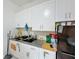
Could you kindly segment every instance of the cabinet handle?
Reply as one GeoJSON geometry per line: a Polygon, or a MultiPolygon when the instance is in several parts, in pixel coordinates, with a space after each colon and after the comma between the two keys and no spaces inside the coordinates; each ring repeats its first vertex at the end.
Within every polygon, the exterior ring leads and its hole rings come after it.
{"type": "Polygon", "coordinates": [[[20,46],[18,42],[17,44],[18,48],[18,49],[20,53],[20,46]]]}
{"type": "Polygon", "coordinates": [[[42,25],[42,32],[43,30],[43,23],[42,25]]]}
{"type": "Polygon", "coordinates": [[[48,54],[49,53],[45,51],[44,54],[48,54]]]}
{"type": "Polygon", "coordinates": [[[64,53],[60,52],[58,53],[69,56],[75,57],[76,56],[72,55],[62,52],[64,53]]]}
{"type": "Polygon", "coordinates": [[[49,53],[44,51],[44,59],[45,59],[45,55],[49,53]]]}
{"type": "Polygon", "coordinates": [[[30,53],[28,52],[27,51],[26,56],[29,58],[30,53]]]}
{"type": "Polygon", "coordinates": [[[41,24],[40,26],[40,31],[41,29],[41,24]]]}
{"type": "Polygon", "coordinates": [[[69,18],[71,18],[71,11],[69,14],[69,18]]]}
{"type": "Polygon", "coordinates": [[[65,17],[67,20],[68,16],[67,18],[67,13],[65,13],[65,17]]]}
{"type": "Polygon", "coordinates": [[[45,52],[44,54],[44,59],[45,59],[45,52]]]}

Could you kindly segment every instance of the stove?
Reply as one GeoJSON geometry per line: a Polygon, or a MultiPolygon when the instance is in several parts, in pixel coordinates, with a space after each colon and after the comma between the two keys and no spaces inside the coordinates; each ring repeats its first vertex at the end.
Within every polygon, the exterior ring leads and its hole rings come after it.
{"type": "Polygon", "coordinates": [[[57,46],[57,51],[58,49],[57,54],[57,59],[75,59],[75,26],[63,26],[63,29],[61,33],[59,33],[60,30],[58,28],[57,32],[58,36],[59,36],[57,46]]]}

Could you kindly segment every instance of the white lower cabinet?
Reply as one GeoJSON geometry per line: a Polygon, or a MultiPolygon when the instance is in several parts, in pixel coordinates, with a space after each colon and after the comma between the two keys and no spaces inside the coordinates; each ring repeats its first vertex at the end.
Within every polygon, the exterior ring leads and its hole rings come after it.
{"type": "Polygon", "coordinates": [[[21,44],[22,48],[21,46],[21,50],[20,54],[19,59],[29,59],[29,49],[27,45],[26,46],[23,44],[21,44]]]}
{"type": "Polygon", "coordinates": [[[56,59],[56,54],[53,52],[45,52],[44,50],[45,58],[46,59],[56,59]]]}
{"type": "Polygon", "coordinates": [[[18,59],[56,59],[56,52],[51,51],[40,48],[27,44],[22,43],[17,41],[10,40],[9,48],[10,52],[9,50],[10,54],[11,54],[17,58],[18,59]]]}
{"type": "Polygon", "coordinates": [[[56,59],[56,52],[49,51],[42,49],[40,49],[40,53],[38,54],[40,54],[39,59],[56,59]]]}
{"type": "Polygon", "coordinates": [[[32,47],[31,49],[30,47],[30,58],[28,59],[38,59],[38,55],[39,57],[38,53],[39,55],[38,51],[39,52],[38,48],[36,48],[32,47]]]}
{"type": "Polygon", "coordinates": [[[9,45],[9,53],[16,57],[17,58],[19,58],[21,50],[20,47],[21,49],[21,43],[13,40],[10,40],[9,45]]]}
{"type": "Polygon", "coordinates": [[[19,59],[38,59],[38,48],[36,48],[32,46],[26,44],[22,44],[22,48],[19,59]]]}

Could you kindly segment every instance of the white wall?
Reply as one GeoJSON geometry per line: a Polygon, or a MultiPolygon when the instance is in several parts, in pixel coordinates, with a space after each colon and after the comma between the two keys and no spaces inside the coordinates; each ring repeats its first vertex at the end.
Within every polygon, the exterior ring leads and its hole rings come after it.
{"type": "Polygon", "coordinates": [[[21,23],[21,26],[24,26],[27,22],[31,28],[31,26],[32,22],[31,24],[30,14],[30,10],[28,9],[24,9],[24,10],[17,13],[16,14],[16,25],[19,24],[20,25],[21,23]]]}
{"type": "Polygon", "coordinates": [[[13,11],[14,9],[14,5],[10,2],[8,0],[4,0],[3,3],[3,54],[6,55],[7,51],[7,34],[9,30],[12,30],[15,26],[15,13],[13,11]]]}

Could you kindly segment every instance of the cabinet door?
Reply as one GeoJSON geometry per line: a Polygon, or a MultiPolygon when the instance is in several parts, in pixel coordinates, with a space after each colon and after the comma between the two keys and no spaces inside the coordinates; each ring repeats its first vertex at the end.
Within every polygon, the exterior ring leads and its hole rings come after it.
{"type": "Polygon", "coordinates": [[[65,15],[66,11],[66,7],[65,3],[66,5],[65,1],[67,0],[56,0],[56,20],[60,21],[63,20],[67,20],[65,18],[67,17],[64,17],[68,15],[65,15]]]}
{"type": "Polygon", "coordinates": [[[49,20],[51,19],[48,20],[43,23],[43,26],[42,29],[43,27],[42,31],[55,31],[55,21],[53,19],[49,20]]]}
{"type": "Polygon", "coordinates": [[[16,42],[11,40],[9,42],[9,53],[13,55],[16,55],[17,51],[16,46],[16,42]]]}
{"type": "Polygon", "coordinates": [[[66,10],[68,14],[69,20],[75,20],[75,0],[66,0],[66,10]]]}
{"type": "Polygon", "coordinates": [[[35,31],[41,31],[41,26],[42,22],[43,18],[42,20],[43,14],[41,13],[43,13],[41,9],[42,9],[42,8],[38,6],[35,6],[31,8],[31,14],[32,26],[32,30],[35,31]]]}
{"type": "Polygon", "coordinates": [[[40,48],[39,49],[39,57],[38,55],[39,59],[45,59],[44,55],[44,51],[40,48]]]}
{"type": "Polygon", "coordinates": [[[20,53],[20,46],[19,42],[11,40],[10,39],[9,50],[10,54],[11,54],[16,57],[18,58],[20,53]]]}
{"type": "Polygon", "coordinates": [[[56,19],[57,21],[61,21],[74,20],[75,16],[75,0],[56,0],[56,19]]]}
{"type": "Polygon", "coordinates": [[[56,59],[56,52],[49,51],[42,49],[40,49],[40,54],[39,52],[40,56],[39,54],[39,59],[56,59]]]}
{"type": "Polygon", "coordinates": [[[56,59],[56,55],[55,52],[48,52],[44,51],[45,57],[45,59],[56,59]]]}
{"type": "Polygon", "coordinates": [[[53,24],[55,22],[52,22],[56,19],[54,19],[55,15],[55,1],[53,0],[52,1],[48,1],[39,5],[37,5],[31,8],[32,9],[31,12],[32,24],[33,30],[37,29],[35,30],[46,31],[53,31],[53,27],[54,29],[53,24]]]}
{"type": "Polygon", "coordinates": [[[32,47],[31,46],[29,50],[30,54],[30,58],[28,59],[38,59],[39,53],[37,52],[39,52],[38,48],[32,47]]]}
{"type": "Polygon", "coordinates": [[[38,51],[36,50],[39,50],[31,46],[26,44],[22,44],[22,49],[20,54],[20,58],[18,59],[38,59],[38,51]]]}
{"type": "Polygon", "coordinates": [[[49,15],[44,15],[43,24],[43,31],[55,31],[55,25],[54,27],[55,23],[54,25],[55,21],[55,1],[51,1],[53,2],[49,2],[46,8],[48,10],[44,10],[44,13],[49,15]],[[49,5],[49,3],[50,3],[50,4],[49,5]]]}
{"type": "Polygon", "coordinates": [[[29,54],[30,54],[29,50],[29,46],[22,43],[21,44],[21,51],[19,57],[19,59],[29,59],[29,54]]]}

